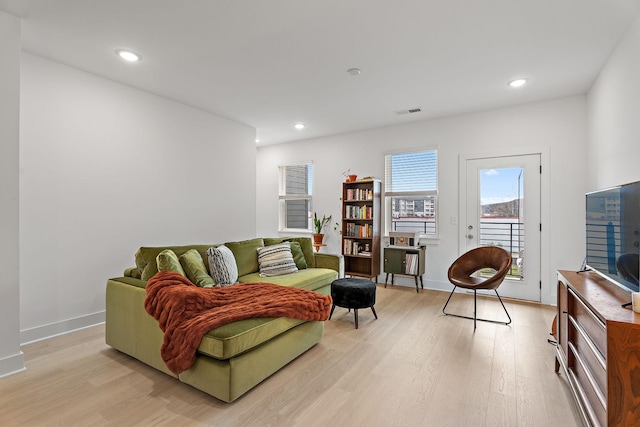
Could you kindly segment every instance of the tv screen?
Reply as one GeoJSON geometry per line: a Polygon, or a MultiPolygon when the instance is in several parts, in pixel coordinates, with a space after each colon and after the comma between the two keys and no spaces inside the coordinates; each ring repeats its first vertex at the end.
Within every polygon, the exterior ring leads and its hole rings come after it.
{"type": "Polygon", "coordinates": [[[628,291],[639,292],[640,234],[640,181],[586,194],[586,261],[587,267],[594,270],[628,291]]]}

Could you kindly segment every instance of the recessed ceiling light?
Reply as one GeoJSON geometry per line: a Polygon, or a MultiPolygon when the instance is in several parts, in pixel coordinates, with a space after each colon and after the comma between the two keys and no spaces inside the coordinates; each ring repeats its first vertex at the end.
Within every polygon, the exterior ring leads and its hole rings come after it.
{"type": "Polygon", "coordinates": [[[118,49],[117,51],[116,49],[116,54],[121,58],[129,62],[137,62],[141,60],[142,59],[141,55],[140,55],[129,50],[122,49],[118,49]]]}
{"type": "Polygon", "coordinates": [[[294,128],[298,130],[301,130],[305,128],[306,126],[302,123],[298,123],[294,125],[294,128]]]}
{"type": "Polygon", "coordinates": [[[516,88],[524,86],[528,81],[528,79],[524,78],[519,78],[509,82],[509,86],[516,88]]]}
{"type": "Polygon", "coordinates": [[[347,70],[347,73],[352,76],[356,76],[360,74],[361,74],[361,70],[357,68],[351,68],[347,70]]]}
{"type": "Polygon", "coordinates": [[[257,138],[256,137],[255,142],[256,144],[260,142],[261,141],[257,138]]]}

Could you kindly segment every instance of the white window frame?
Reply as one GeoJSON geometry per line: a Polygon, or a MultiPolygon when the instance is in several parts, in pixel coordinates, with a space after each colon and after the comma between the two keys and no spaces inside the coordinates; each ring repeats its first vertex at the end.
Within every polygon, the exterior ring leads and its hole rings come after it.
{"type": "Polygon", "coordinates": [[[311,212],[313,212],[312,207],[312,192],[313,184],[312,180],[313,174],[313,162],[310,161],[302,162],[291,163],[279,166],[279,220],[279,232],[312,232],[312,223],[311,212]],[[286,181],[287,175],[285,170],[289,167],[299,167],[304,166],[309,168],[308,174],[309,180],[308,186],[309,192],[308,194],[286,194],[287,183],[286,181]],[[304,200],[309,202],[309,215],[306,228],[287,228],[287,212],[286,205],[287,201],[293,201],[296,200],[304,200]]]}
{"type": "Polygon", "coordinates": [[[384,167],[385,171],[384,195],[385,217],[385,235],[389,236],[389,231],[393,231],[392,197],[416,197],[434,197],[434,203],[433,211],[434,217],[434,232],[425,235],[427,239],[438,239],[439,234],[438,193],[438,162],[439,164],[438,151],[435,147],[424,149],[400,152],[392,152],[385,154],[385,163],[384,167]],[[391,161],[394,156],[413,154],[419,154],[421,153],[433,153],[435,156],[435,171],[430,173],[435,172],[435,189],[425,189],[393,190],[392,171],[392,166],[391,161]]]}

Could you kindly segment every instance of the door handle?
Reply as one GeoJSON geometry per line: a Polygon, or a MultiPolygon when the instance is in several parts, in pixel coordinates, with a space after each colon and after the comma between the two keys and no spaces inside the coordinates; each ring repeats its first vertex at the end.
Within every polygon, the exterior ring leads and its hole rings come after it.
{"type": "Polygon", "coordinates": [[[469,239],[473,239],[474,236],[472,234],[468,234],[466,237],[469,239]]]}

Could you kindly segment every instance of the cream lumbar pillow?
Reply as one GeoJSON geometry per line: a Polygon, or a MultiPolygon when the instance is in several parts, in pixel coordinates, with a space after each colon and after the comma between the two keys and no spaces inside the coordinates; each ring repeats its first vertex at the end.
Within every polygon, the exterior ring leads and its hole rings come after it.
{"type": "Polygon", "coordinates": [[[185,271],[181,265],[179,260],[176,254],[170,249],[165,249],[157,255],[156,259],[157,267],[158,271],[170,271],[175,272],[182,275],[186,277],[185,271]]]}
{"type": "Polygon", "coordinates": [[[284,242],[282,243],[263,247],[257,249],[258,255],[259,273],[260,277],[265,277],[281,275],[293,273],[298,271],[298,269],[293,258],[291,250],[290,242],[284,242]]]}
{"type": "Polygon", "coordinates": [[[212,247],[207,250],[207,254],[210,268],[210,273],[216,285],[221,286],[228,286],[237,282],[238,276],[238,271],[236,262],[232,251],[224,245],[221,245],[217,247],[212,247]]]}

